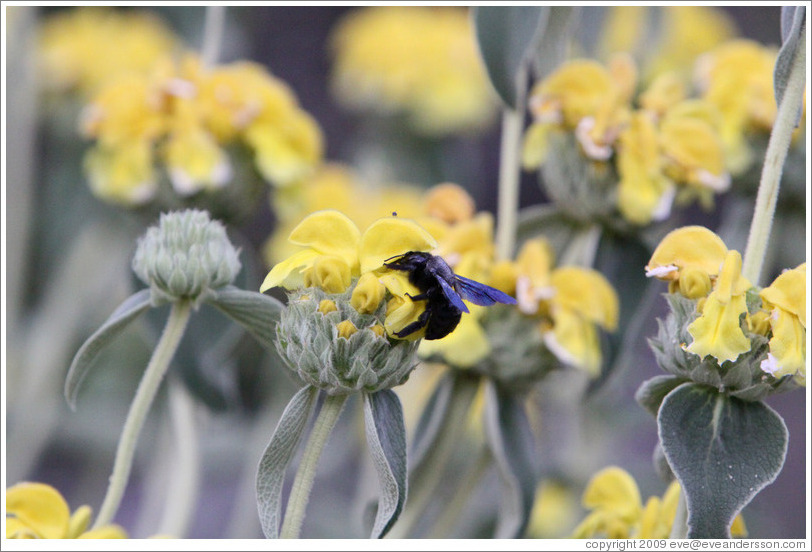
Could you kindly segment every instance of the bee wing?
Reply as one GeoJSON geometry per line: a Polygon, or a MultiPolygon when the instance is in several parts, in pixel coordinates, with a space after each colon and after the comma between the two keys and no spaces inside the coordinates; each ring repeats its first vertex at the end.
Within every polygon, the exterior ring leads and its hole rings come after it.
{"type": "Polygon", "coordinates": [[[437,278],[443,292],[447,299],[457,308],[461,311],[468,314],[469,310],[462,300],[459,294],[445,278],[437,278]]]}
{"type": "Polygon", "coordinates": [[[463,298],[477,305],[484,306],[490,306],[497,302],[507,304],[516,304],[516,299],[497,289],[464,277],[456,275],[456,289],[463,298]]]}

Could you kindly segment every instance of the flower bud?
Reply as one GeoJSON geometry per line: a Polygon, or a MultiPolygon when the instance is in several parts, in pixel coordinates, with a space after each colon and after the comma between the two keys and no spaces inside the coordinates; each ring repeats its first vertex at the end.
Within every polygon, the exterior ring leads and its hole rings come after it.
{"type": "Polygon", "coordinates": [[[374,274],[370,273],[366,273],[360,278],[353,291],[351,296],[350,303],[359,313],[366,314],[370,314],[376,311],[384,297],[386,289],[374,274]]]}
{"type": "Polygon", "coordinates": [[[458,185],[453,183],[444,183],[433,187],[427,193],[425,201],[425,211],[429,216],[440,219],[449,224],[455,224],[472,218],[475,211],[475,206],[473,198],[469,195],[465,189],[458,185]]]}
{"type": "MultiPolygon", "coordinates": [[[[336,312],[338,309],[334,301],[326,299],[319,302],[318,311],[325,315],[331,312],[336,312]]],[[[310,298],[306,296],[303,296],[304,301],[310,298]]]]}
{"type": "Polygon", "coordinates": [[[348,339],[359,330],[350,320],[345,320],[336,325],[338,332],[338,337],[348,339]]]}
{"type": "Polygon", "coordinates": [[[162,214],[158,226],[152,226],[140,240],[131,267],[140,279],[150,287],[153,305],[183,299],[192,300],[196,304],[205,299],[212,291],[231,284],[241,268],[237,251],[230,242],[221,223],[211,220],[208,212],[197,210],[188,210],[162,214]]]}
{"type": "Polygon", "coordinates": [[[325,256],[317,259],[313,266],[305,272],[305,287],[318,286],[328,293],[338,294],[343,292],[350,286],[351,280],[351,273],[350,268],[345,261],[337,257],[325,256]]]}
{"type": "Polygon", "coordinates": [[[681,271],[678,283],[679,290],[682,295],[691,299],[697,299],[705,297],[711,292],[711,284],[709,275],[704,271],[700,269],[692,267],[687,267],[681,271]]]}

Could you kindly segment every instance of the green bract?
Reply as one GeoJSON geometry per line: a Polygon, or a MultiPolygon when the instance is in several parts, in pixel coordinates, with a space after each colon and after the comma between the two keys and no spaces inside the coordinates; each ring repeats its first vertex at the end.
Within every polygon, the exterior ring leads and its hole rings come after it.
{"type": "Polygon", "coordinates": [[[305,383],[324,390],[330,395],[347,394],[358,391],[373,392],[403,384],[418,362],[416,357],[417,341],[394,340],[373,331],[372,327],[383,327],[385,307],[383,303],[373,314],[361,314],[352,307],[350,299],[357,280],[344,294],[329,294],[316,287],[293,291],[289,295],[289,302],[277,327],[277,349],[289,368],[305,383]],[[339,337],[338,324],[348,320],[358,330],[347,337],[339,337]],[[336,310],[324,314],[319,309],[321,301],[334,301],[336,310]]]}
{"type": "Polygon", "coordinates": [[[139,241],[132,265],[133,270],[144,283],[150,286],[152,304],[156,305],[181,299],[189,299],[198,304],[209,296],[212,291],[232,283],[241,268],[237,251],[230,242],[221,223],[211,220],[207,212],[198,210],[187,210],[180,212],[172,212],[161,215],[159,225],[151,227],[139,241]]]}

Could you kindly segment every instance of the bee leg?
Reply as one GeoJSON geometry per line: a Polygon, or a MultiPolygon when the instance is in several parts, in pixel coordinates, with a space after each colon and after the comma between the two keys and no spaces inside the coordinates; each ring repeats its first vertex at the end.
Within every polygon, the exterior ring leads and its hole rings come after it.
{"type": "Polygon", "coordinates": [[[414,301],[427,300],[429,299],[428,294],[429,293],[421,293],[417,295],[413,296],[407,293],[405,295],[411,299],[414,303],[414,301]]]}
{"type": "Polygon", "coordinates": [[[394,333],[398,337],[405,337],[421,329],[427,325],[429,319],[430,313],[427,309],[418,317],[416,321],[406,326],[402,330],[394,333]]]}

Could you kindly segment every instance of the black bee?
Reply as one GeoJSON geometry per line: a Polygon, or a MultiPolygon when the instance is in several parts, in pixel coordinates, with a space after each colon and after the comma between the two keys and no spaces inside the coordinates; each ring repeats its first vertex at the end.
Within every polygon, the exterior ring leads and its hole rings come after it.
{"type": "Polygon", "coordinates": [[[463,312],[469,312],[463,298],[477,305],[488,306],[498,303],[515,304],[516,300],[503,292],[481,283],[456,275],[442,257],[422,252],[411,251],[388,259],[383,263],[386,268],[408,272],[410,282],[422,292],[418,295],[409,297],[414,301],[423,300],[427,301],[425,310],[416,321],[408,325],[394,335],[404,337],[425,327],[425,340],[441,339],[454,330],[460,321],[463,312]]]}

